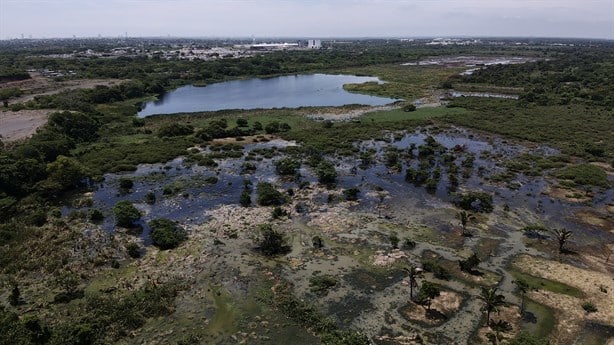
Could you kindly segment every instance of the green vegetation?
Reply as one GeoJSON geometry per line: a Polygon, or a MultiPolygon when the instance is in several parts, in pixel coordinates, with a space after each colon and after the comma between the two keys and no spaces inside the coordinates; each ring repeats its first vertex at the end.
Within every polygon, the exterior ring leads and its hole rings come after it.
{"type": "Polygon", "coordinates": [[[492,212],[494,208],[493,206],[492,195],[484,192],[478,192],[472,191],[467,193],[457,194],[454,201],[455,205],[456,205],[464,210],[476,212],[481,212],[488,213],[492,212]]]}
{"type": "Polygon", "coordinates": [[[593,313],[598,311],[597,307],[593,304],[589,302],[586,302],[582,304],[582,308],[586,311],[587,315],[589,313],[593,313]]]}
{"type": "Polygon", "coordinates": [[[424,281],[421,286],[418,292],[417,300],[418,302],[427,306],[427,310],[429,310],[433,299],[439,296],[442,290],[436,285],[428,281],[424,281]]]}
{"type": "Polygon", "coordinates": [[[276,206],[283,205],[286,201],[284,195],[275,188],[275,186],[270,183],[266,182],[261,182],[256,186],[257,198],[258,204],[262,206],[276,206]]]}
{"type": "Polygon", "coordinates": [[[141,215],[140,211],[133,206],[128,200],[123,200],[118,202],[113,206],[112,210],[115,217],[115,222],[117,226],[124,227],[128,228],[133,227],[135,222],[140,219],[141,215]]]}
{"type": "Polygon", "coordinates": [[[370,340],[364,335],[350,330],[343,330],[338,327],[333,319],[325,316],[312,305],[295,297],[289,283],[282,281],[268,290],[270,293],[265,297],[267,302],[273,305],[285,315],[304,327],[309,330],[320,336],[322,344],[329,345],[366,345],[370,344],[370,340]]]}
{"type": "Polygon", "coordinates": [[[444,121],[467,127],[540,143],[544,143],[559,148],[566,154],[580,156],[603,161],[611,160],[614,156],[614,145],[610,139],[612,128],[612,118],[611,111],[604,107],[598,106],[589,107],[577,104],[563,105],[533,105],[523,106],[512,100],[486,99],[471,97],[455,98],[449,106],[466,109],[466,113],[462,116],[446,116],[444,121]],[[590,153],[596,145],[602,149],[597,156],[590,153]],[[555,118],[557,123],[552,123],[555,118]]]}
{"type": "MultiPolygon", "coordinates": [[[[160,283],[156,269],[146,270],[155,277],[145,285],[125,286],[137,276],[125,266],[140,264],[156,265],[174,257],[172,252],[148,251],[121,232],[104,241],[91,242],[82,230],[99,228],[86,222],[101,222],[106,214],[86,203],[78,204],[85,208],[62,217],[61,207],[69,205],[75,193],[97,186],[105,173],[135,170],[139,163],[161,163],[183,155],[187,164],[196,164],[212,170],[225,158],[274,159],[279,175],[295,176],[303,161],[311,167],[322,183],[332,185],[337,181],[336,160],[342,156],[353,156],[366,167],[379,161],[379,150],[358,148],[355,141],[364,139],[385,140],[428,124],[432,134],[451,123],[560,148],[562,155],[521,154],[506,161],[505,168],[489,178],[494,182],[511,183],[519,173],[532,177],[550,173],[568,187],[611,187],[605,169],[585,162],[601,161],[611,165],[614,158],[612,115],[612,48],[602,42],[590,49],[534,44],[520,47],[502,46],[431,47],[417,42],[366,40],[344,44],[330,43],[333,49],[274,52],[250,58],[188,61],[141,57],[56,59],[44,55],[81,50],[77,42],[68,41],[63,45],[4,48],[14,42],[0,43],[0,81],[29,79],[26,69],[74,70],[78,78],[130,78],[113,86],[70,90],[39,96],[22,104],[11,104],[12,109],[55,109],[48,122],[27,141],[0,145],[0,269],[7,280],[4,306],[0,306],[0,344],[122,343],[160,326],[180,334],[192,294],[175,302],[175,296],[182,287],[176,282],[160,283]],[[138,103],[180,85],[197,82],[203,84],[224,80],[315,71],[377,75],[388,82],[344,86],[348,90],[404,99],[397,109],[373,112],[342,122],[318,122],[303,115],[363,111],[361,106],[217,112],[136,118],[138,103]],[[470,76],[456,76],[461,68],[438,66],[401,66],[401,62],[412,62],[433,56],[449,56],[462,54],[524,55],[548,58],[534,63],[484,68],[470,76]],[[479,90],[521,94],[519,101],[467,97],[452,99],[448,107],[416,108],[409,104],[418,97],[437,98],[440,89],[479,90]],[[302,144],[297,147],[264,149],[247,154],[239,144],[269,140],[267,133],[302,144]],[[104,280],[105,290],[98,290],[92,280],[104,280]],[[148,258],[142,262],[135,259],[147,252],[148,258]]],[[[424,185],[430,193],[436,191],[441,177],[448,177],[450,193],[478,169],[479,159],[460,148],[448,150],[428,136],[425,145],[407,150],[385,149],[383,158],[392,175],[406,170],[407,181],[424,185]]],[[[352,330],[343,330],[315,306],[302,300],[277,273],[286,271],[287,257],[273,260],[258,259],[272,275],[271,307],[319,337],[323,344],[369,344],[369,338],[352,330]]],[[[454,277],[462,285],[492,285],[499,276],[489,272],[473,272],[480,258],[475,254],[459,263],[445,260],[425,260],[422,267],[443,281],[454,277]],[[460,271],[484,274],[478,278],[460,271]]],[[[301,240],[312,238],[313,249],[307,251],[318,258],[340,256],[357,248],[360,258],[373,251],[373,243],[346,243],[334,236],[322,237],[310,229],[301,230],[301,240]]],[[[292,250],[286,234],[268,224],[261,226],[255,245],[262,254],[273,257],[292,250]]],[[[168,218],[151,221],[153,244],[163,249],[175,248],[187,238],[185,231],[168,218]]],[[[455,202],[467,215],[459,218],[464,233],[473,212],[493,212],[492,194],[472,191],[455,195],[455,202]]],[[[284,218],[287,197],[268,182],[256,186],[256,201],[262,206],[277,206],[270,210],[274,218],[284,218]]],[[[512,270],[513,277],[530,288],[540,288],[583,298],[582,292],[572,287],[512,270]]],[[[117,226],[131,227],[142,217],[139,211],[128,201],[119,201],[112,209],[117,226]]],[[[219,182],[212,172],[195,181],[177,178],[163,189],[165,198],[187,191],[190,186],[219,182]]],[[[311,291],[323,295],[342,282],[337,276],[315,275],[309,279],[311,291]]],[[[367,182],[359,187],[343,190],[345,200],[374,199],[367,182]]],[[[429,308],[440,288],[424,281],[419,297],[429,308]]],[[[367,277],[368,288],[384,289],[392,273],[367,277]]],[[[407,233],[385,231],[380,239],[396,248],[407,233]]],[[[12,87],[0,89],[0,100],[11,100],[30,91],[12,87]]],[[[238,202],[244,207],[251,206],[252,187],[246,184],[238,202]]],[[[120,195],[133,189],[135,179],[117,179],[120,195]]],[[[538,344],[543,342],[521,333],[511,344],[538,344]]],[[[497,310],[496,289],[486,290],[496,298],[490,305],[483,293],[487,314],[497,310]]],[[[562,253],[569,237],[562,233],[554,235],[562,253]]],[[[198,276],[214,285],[227,277],[198,276]]],[[[255,173],[256,165],[246,161],[243,174],[255,173]]],[[[441,233],[440,244],[461,236],[441,233]]],[[[152,190],[143,200],[153,205],[157,198],[152,190]]],[[[505,323],[491,324],[493,331],[505,332],[505,323]]],[[[528,226],[526,233],[544,233],[544,228],[528,226]]],[[[116,44],[102,40],[88,43],[97,47],[116,44]]],[[[159,44],[154,39],[143,47],[154,51],[159,44]]],[[[411,250],[417,244],[409,239],[403,247],[411,250]]],[[[409,293],[419,286],[414,276],[409,293]]],[[[588,305],[581,306],[588,312],[595,311],[588,305]]],[[[133,339],[142,343],[152,339],[133,339]]],[[[423,240],[412,232],[411,238],[423,240]]]]}
{"type": "Polygon", "coordinates": [[[610,184],[608,180],[606,172],[601,168],[591,164],[579,164],[565,167],[556,171],[554,175],[559,179],[572,180],[576,185],[583,186],[595,186],[607,188],[610,184]]]}
{"type": "Polygon", "coordinates": [[[149,226],[152,228],[151,237],[153,244],[163,250],[172,249],[178,246],[182,242],[187,239],[187,235],[184,229],[182,228],[175,222],[165,218],[158,218],[149,222],[149,226]]]}
{"type": "Polygon", "coordinates": [[[536,337],[526,332],[520,332],[518,336],[517,336],[509,342],[509,345],[549,345],[550,343],[548,339],[536,337]]]}
{"type": "Polygon", "coordinates": [[[316,169],[316,173],[318,177],[320,183],[328,184],[332,184],[336,182],[337,173],[333,164],[329,161],[323,160],[318,165],[316,169]]]}
{"type": "Polygon", "coordinates": [[[317,275],[310,278],[309,281],[310,291],[319,294],[327,294],[328,290],[332,288],[338,284],[337,280],[334,276],[330,275],[317,275]]]}
{"type": "Polygon", "coordinates": [[[288,245],[287,240],[284,235],[278,231],[274,230],[270,224],[263,224],[259,226],[260,237],[257,241],[257,250],[261,252],[264,255],[270,257],[289,253],[291,250],[291,246],[288,245]]]}
{"type": "Polygon", "coordinates": [[[574,287],[555,281],[530,275],[522,272],[516,269],[512,269],[510,272],[516,281],[523,280],[530,288],[535,289],[541,289],[557,293],[562,294],[568,295],[574,297],[582,298],[584,295],[580,290],[574,287]]]}
{"type": "Polygon", "coordinates": [[[279,160],[275,162],[275,167],[278,174],[283,175],[295,175],[301,164],[298,160],[290,158],[285,158],[279,160]]]}

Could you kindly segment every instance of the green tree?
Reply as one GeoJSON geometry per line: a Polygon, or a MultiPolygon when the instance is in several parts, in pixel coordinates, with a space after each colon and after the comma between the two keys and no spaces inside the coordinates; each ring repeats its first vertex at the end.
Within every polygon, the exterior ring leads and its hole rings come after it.
{"type": "Polygon", "coordinates": [[[427,307],[427,311],[430,310],[430,305],[431,307],[432,300],[440,295],[441,291],[436,285],[425,280],[419,290],[417,299],[421,304],[425,304],[427,307]]]}
{"type": "Polygon", "coordinates": [[[245,189],[244,189],[241,194],[240,197],[240,205],[244,207],[249,207],[251,204],[251,194],[249,190],[245,189]]]}
{"type": "Polygon", "coordinates": [[[492,312],[499,312],[499,307],[505,305],[505,297],[502,295],[497,293],[497,287],[492,288],[488,288],[482,287],[481,294],[477,297],[483,301],[484,305],[483,310],[485,310],[487,314],[487,318],[486,322],[490,327],[490,316],[492,312]]]}
{"type": "Polygon", "coordinates": [[[242,118],[238,118],[236,121],[237,126],[240,127],[247,127],[248,125],[248,121],[246,119],[242,118]]]}
{"type": "Polygon", "coordinates": [[[279,132],[280,130],[280,126],[279,122],[275,121],[273,121],[265,126],[264,129],[267,134],[274,134],[279,132]]]}
{"type": "Polygon", "coordinates": [[[474,220],[477,218],[472,214],[464,210],[463,210],[456,212],[456,216],[459,220],[462,227],[462,235],[465,236],[467,235],[467,225],[469,221],[474,220]]]}
{"type": "Polygon", "coordinates": [[[77,112],[63,111],[65,112],[57,112],[50,115],[48,122],[48,124],[53,130],[63,134],[77,142],[86,142],[91,141],[97,138],[97,132],[100,126],[100,123],[90,115],[77,112]]]}
{"type": "Polygon", "coordinates": [[[296,171],[300,168],[301,164],[299,161],[291,158],[285,158],[279,160],[275,162],[275,167],[278,174],[283,175],[292,175],[296,174],[296,171]]]}
{"type": "Polygon", "coordinates": [[[263,224],[259,226],[260,236],[257,243],[257,249],[265,255],[270,257],[288,253],[291,251],[291,247],[288,242],[284,235],[278,231],[274,230],[270,224],[263,224]]]}
{"type": "Polygon", "coordinates": [[[54,162],[47,164],[47,169],[48,179],[40,182],[37,187],[41,190],[48,194],[52,194],[72,189],[81,185],[87,176],[86,169],[77,161],[75,159],[60,155],[54,162]]]}
{"type": "Polygon", "coordinates": [[[271,183],[265,182],[261,182],[256,186],[258,204],[262,206],[278,206],[283,204],[286,202],[285,198],[282,193],[279,192],[271,183]]]}
{"type": "Polygon", "coordinates": [[[151,237],[153,244],[163,250],[172,249],[176,247],[188,237],[184,229],[182,228],[175,222],[165,218],[158,218],[149,222],[150,227],[152,228],[151,237]]]}
{"type": "Polygon", "coordinates": [[[121,190],[126,191],[131,190],[129,189],[133,188],[134,182],[129,178],[120,178],[119,181],[119,186],[121,190]]]}
{"type": "Polygon", "coordinates": [[[140,219],[141,215],[140,211],[133,206],[128,200],[123,200],[118,202],[113,206],[112,210],[115,217],[115,222],[117,226],[129,228],[132,227],[137,220],[140,219]]]}
{"type": "Polygon", "coordinates": [[[351,187],[353,188],[345,189],[343,192],[344,198],[348,201],[354,201],[358,200],[358,197],[360,193],[360,189],[356,187],[351,187]]]}
{"type": "Polygon", "coordinates": [[[479,256],[478,258],[477,253],[473,253],[470,257],[464,260],[459,260],[459,264],[461,271],[467,272],[468,273],[473,274],[477,273],[474,269],[479,265],[480,261],[479,256]]]}
{"type": "Polygon", "coordinates": [[[331,184],[335,183],[337,177],[337,173],[333,164],[330,161],[324,160],[317,165],[316,172],[319,182],[326,184],[331,184]]]}

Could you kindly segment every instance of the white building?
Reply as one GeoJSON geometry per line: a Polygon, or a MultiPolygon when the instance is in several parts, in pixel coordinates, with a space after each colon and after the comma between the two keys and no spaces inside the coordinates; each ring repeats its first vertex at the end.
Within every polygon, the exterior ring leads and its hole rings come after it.
{"type": "Polygon", "coordinates": [[[319,40],[311,39],[307,41],[307,48],[312,49],[319,49],[322,47],[321,42],[321,40],[319,40]]]}

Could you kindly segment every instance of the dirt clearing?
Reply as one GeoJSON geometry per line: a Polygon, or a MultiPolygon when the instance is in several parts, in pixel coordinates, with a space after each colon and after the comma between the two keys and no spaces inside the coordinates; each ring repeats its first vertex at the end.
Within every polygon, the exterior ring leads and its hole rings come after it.
{"type": "Polygon", "coordinates": [[[45,124],[49,115],[56,110],[44,109],[39,110],[23,110],[15,112],[11,111],[4,111],[0,112],[0,134],[3,142],[12,142],[24,139],[29,137],[35,133],[37,128],[45,124]]]}

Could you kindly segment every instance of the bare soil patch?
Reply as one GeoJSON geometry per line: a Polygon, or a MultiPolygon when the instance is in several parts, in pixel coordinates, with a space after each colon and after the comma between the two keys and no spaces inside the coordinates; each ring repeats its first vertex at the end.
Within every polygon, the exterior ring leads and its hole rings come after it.
{"type": "Polygon", "coordinates": [[[415,303],[411,302],[399,309],[401,316],[407,320],[416,322],[431,326],[435,326],[441,324],[454,315],[459,309],[463,299],[459,293],[452,291],[442,291],[439,296],[432,300],[432,302],[430,310],[426,310],[426,308],[415,303]]]}
{"type": "Polygon", "coordinates": [[[9,85],[12,87],[18,87],[25,91],[23,95],[10,101],[11,104],[16,103],[23,103],[33,99],[37,96],[44,95],[50,95],[69,90],[78,89],[88,89],[93,88],[99,85],[106,86],[110,86],[117,85],[128,80],[114,79],[82,79],[62,81],[55,81],[51,79],[40,76],[34,76],[31,80],[25,81],[20,85],[9,85]]]}
{"type": "Polygon", "coordinates": [[[544,193],[545,194],[555,198],[570,202],[574,202],[581,203],[586,202],[591,200],[591,197],[587,196],[585,192],[579,189],[559,188],[561,187],[552,186],[548,187],[544,193]]]}
{"type": "Polygon", "coordinates": [[[49,115],[56,110],[48,109],[41,109],[39,110],[23,110],[15,112],[11,111],[4,111],[0,112],[0,134],[4,142],[12,142],[28,138],[36,132],[36,129],[45,124],[49,115]]]}
{"type": "Polygon", "coordinates": [[[329,110],[326,112],[317,112],[306,115],[307,118],[315,120],[327,121],[345,121],[353,119],[361,116],[367,113],[378,111],[386,111],[399,108],[398,106],[390,105],[385,106],[365,107],[364,108],[352,109],[350,110],[341,108],[333,112],[329,110]]]}

